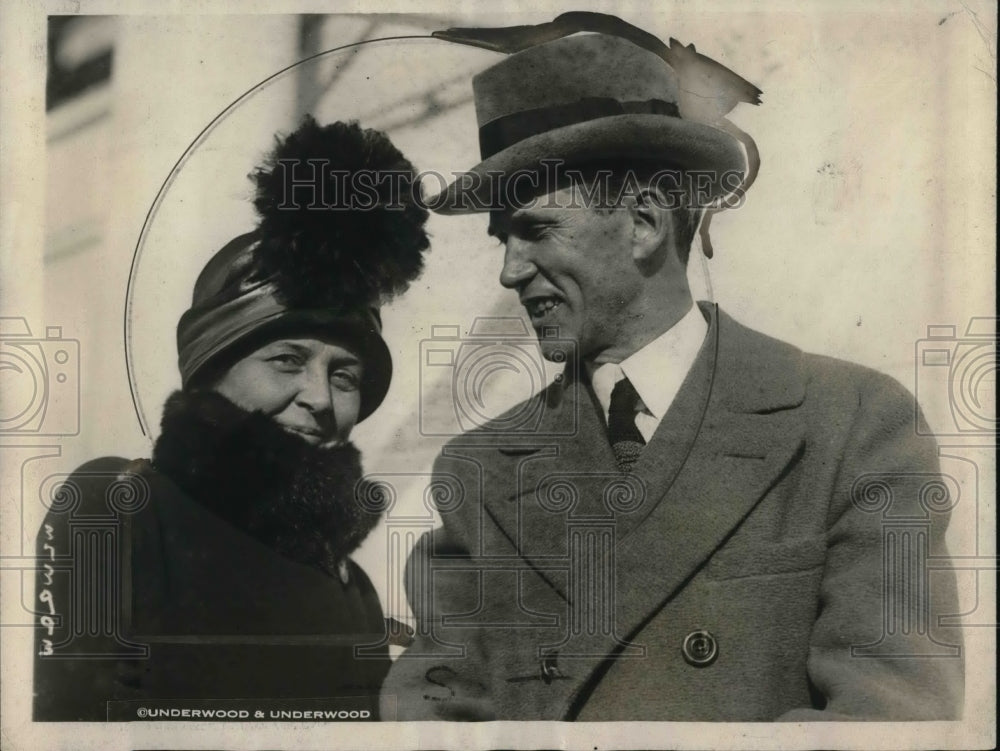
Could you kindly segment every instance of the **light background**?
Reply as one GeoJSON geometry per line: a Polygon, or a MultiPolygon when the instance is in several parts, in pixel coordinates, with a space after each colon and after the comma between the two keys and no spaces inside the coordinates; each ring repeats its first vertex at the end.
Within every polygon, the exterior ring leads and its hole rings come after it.
{"type": "MultiPolygon", "coordinates": [[[[52,325],[80,343],[81,434],[34,442],[59,447],[62,456],[32,463],[19,477],[12,447],[4,456],[4,549],[30,549],[43,507],[17,501],[21,489],[97,455],[148,456],[151,444],[132,409],[122,326],[129,320],[135,391],[147,425],[155,432],[161,401],[177,385],[174,328],[200,267],[225,241],[251,227],[249,171],[270,146],[273,132],[292,129],[304,110],[321,120],[359,118],[364,126],[382,128],[420,169],[451,173],[479,161],[469,77],[501,58],[498,54],[428,39],[373,43],[326,55],[277,78],[235,107],[185,154],[197,136],[227,105],[303,55],[297,16],[232,14],[232,3],[167,3],[153,7],[94,2],[86,12],[128,13],[109,20],[115,55],[111,85],[83,111],[46,116],[44,109],[44,12],[71,12],[75,4],[20,4],[16,29],[3,17],[3,208],[0,313],[27,318],[35,334],[52,325]],[[132,306],[126,309],[126,288],[140,232],[162,186],[134,268],[132,306]]],[[[730,118],[757,141],[763,166],[743,208],[716,217],[711,228],[716,255],[708,264],[715,301],[743,323],[807,349],[869,365],[917,391],[933,428],[945,431],[952,419],[947,382],[917,365],[915,351],[930,325],[955,324],[959,340],[972,316],[994,316],[995,226],[995,9],[985,3],[821,3],[675,2],[652,12],[641,4],[586,6],[613,12],[665,39],[671,36],[726,64],[764,90],[762,106],[739,105],[730,118]]],[[[385,405],[353,434],[370,473],[400,473],[398,510],[422,514],[423,479],[443,438],[420,434],[420,410],[448,410],[448,379],[421,367],[421,347],[437,324],[467,328],[477,316],[520,316],[514,295],[499,287],[500,248],[485,233],[485,217],[430,217],[432,244],[426,272],[406,296],[382,312],[397,371],[385,405]]],[[[586,4],[527,8],[511,4],[508,12],[483,15],[424,6],[411,15],[330,16],[308,43],[315,52],[373,37],[427,34],[438,27],[538,23],[586,4]]],[[[948,459],[965,493],[948,535],[953,552],[971,556],[992,555],[994,469],[991,454],[958,437],[941,441],[974,462],[948,459]]],[[[4,571],[4,724],[27,716],[29,669],[14,643],[31,638],[15,595],[19,577],[4,571]]],[[[355,557],[370,573],[390,614],[407,617],[394,574],[385,564],[385,530],[379,527],[355,557]]],[[[962,574],[963,607],[985,625],[993,619],[993,574],[962,574]]],[[[995,653],[992,628],[968,629],[969,664],[990,664],[995,653]]],[[[969,680],[968,717],[990,716],[993,685],[969,680]]],[[[524,383],[493,383],[488,409],[499,412],[524,383]]],[[[754,738],[715,730],[715,745],[754,745],[754,738]]],[[[227,728],[215,728],[202,742],[223,746],[232,741],[227,728]]],[[[692,260],[694,288],[707,289],[701,263],[692,260]]],[[[862,745],[900,744],[898,735],[875,736],[862,745]]],[[[147,742],[149,726],[134,726],[130,743],[147,742]]]]}

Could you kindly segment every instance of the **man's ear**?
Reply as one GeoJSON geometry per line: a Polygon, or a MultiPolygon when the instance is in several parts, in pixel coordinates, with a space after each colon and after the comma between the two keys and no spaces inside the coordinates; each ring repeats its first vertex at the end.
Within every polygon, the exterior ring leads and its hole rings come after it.
{"type": "Polygon", "coordinates": [[[633,259],[638,263],[645,265],[652,263],[659,265],[662,261],[662,251],[667,248],[669,239],[673,230],[672,224],[674,217],[665,204],[661,195],[653,188],[644,188],[628,203],[632,219],[632,247],[633,259]]]}

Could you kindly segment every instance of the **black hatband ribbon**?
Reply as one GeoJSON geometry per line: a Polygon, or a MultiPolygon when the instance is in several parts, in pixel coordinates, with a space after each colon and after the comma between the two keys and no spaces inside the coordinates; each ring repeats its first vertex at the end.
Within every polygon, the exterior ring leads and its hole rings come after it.
{"type": "Polygon", "coordinates": [[[483,125],[479,131],[481,158],[485,159],[529,137],[555,129],[600,118],[630,114],[655,114],[679,118],[677,104],[658,99],[639,101],[622,101],[607,97],[591,97],[569,103],[522,111],[503,116],[483,125]]]}

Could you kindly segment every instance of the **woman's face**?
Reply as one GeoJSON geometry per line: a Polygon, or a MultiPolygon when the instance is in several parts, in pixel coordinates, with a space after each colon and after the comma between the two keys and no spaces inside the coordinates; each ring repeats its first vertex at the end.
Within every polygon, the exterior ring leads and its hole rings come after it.
{"type": "Polygon", "coordinates": [[[349,349],[332,341],[305,337],[278,339],[266,344],[234,364],[214,385],[214,390],[247,411],[259,411],[270,416],[287,431],[297,434],[313,445],[333,445],[345,442],[358,419],[361,400],[360,388],[363,370],[360,358],[349,349]]]}

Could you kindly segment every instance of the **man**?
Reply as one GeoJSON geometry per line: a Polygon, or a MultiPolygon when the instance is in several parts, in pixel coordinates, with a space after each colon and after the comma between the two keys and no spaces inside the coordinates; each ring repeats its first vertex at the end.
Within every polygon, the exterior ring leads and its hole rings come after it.
{"type": "Polygon", "coordinates": [[[439,506],[444,526],[421,539],[408,564],[408,591],[418,622],[416,640],[391,669],[382,691],[383,717],[403,719],[525,719],[745,721],[860,719],[924,720],[960,717],[963,670],[957,634],[939,629],[938,616],[958,612],[952,571],[927,573],[924,555],[943,555],[944,507],[922,505],[937,471],[935,444],[915,431],[913,399],[899,384],[873,371],[799,350],[746,328],[713,305],[693,302],[686,275],[687,256],[704,206],[734,190],[730,176],[748,172],[743,150],[726,129],[687,117],[677,92],[691,89],[663,57],[617,35],[593,34],[546,41],[512,55],[473,79],[483,162],[449,188],[438,208],[450,213],[490,209],[490,231],[506,246],[500,282],[519,295],[548,359],[568,361],[566,373],[536,398],[542,418],[527,435],[503,429],[511,415],[532,413],[530,404],[447,444],[435,465],[435,482],[460,489],[439,506]],[[912,550],[883,535],[884,509],[891,500],[893,513],[921,524],[912,550]],[[566,166],[561,176],[547,181],[554,160],[566,166]]]}

